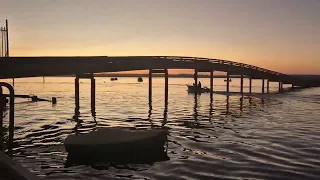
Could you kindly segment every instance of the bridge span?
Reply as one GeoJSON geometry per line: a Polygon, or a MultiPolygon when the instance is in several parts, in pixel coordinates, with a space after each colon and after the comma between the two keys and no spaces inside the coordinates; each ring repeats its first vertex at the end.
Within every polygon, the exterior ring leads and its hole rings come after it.
{"type": "Polygon", "coordinates": [[[79,74],[90,73],[113,72],[137,70],[164,69],[194,69],[199,72],[204,72],[219,71],[234,75],[244,75],[249,77],[252,79],[265,79],[274,82],[281,82],[284,84],[292,84],[295,86],[319,86],[320,82],[313,79],[300,78],[296,76],[287,75],[282,73],[247,64],[225,60],[217,59],[194,57],[170,56],[79,56],[67,57],[0,57],[0,79],[9,78],[35,77],[40,76],[55,76],[79,74]]]}

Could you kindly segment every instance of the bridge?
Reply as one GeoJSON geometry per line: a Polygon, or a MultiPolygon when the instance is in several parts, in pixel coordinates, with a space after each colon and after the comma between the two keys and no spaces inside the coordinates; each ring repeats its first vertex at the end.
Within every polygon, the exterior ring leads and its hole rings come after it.
{"type": "Polygon", "coordinates": [[[80,57],[0,57],[0,79],[9,78],[37,77],[40,76],[55,76],[79,74],[90,73],[113,72],[139,70],[162,69],[194,69],[199,72],[221,71],[226,72],[231,75],[244,75],[249,77],[252,79],[264,79],[275,82],[281,82],[284,84],[292,84],[296,86],[307,86],[311,87],[320,85],[318,79],[306,79],[296,76],[292,76],[255,66],[242,63],[225,60],[205,58],[193,57],[167,56],[82,56],[80,57]]]}

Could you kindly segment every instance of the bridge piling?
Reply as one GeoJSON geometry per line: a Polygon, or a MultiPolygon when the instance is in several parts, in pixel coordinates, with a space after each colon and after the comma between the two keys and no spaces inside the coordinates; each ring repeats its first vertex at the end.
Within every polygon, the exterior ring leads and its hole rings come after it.
{"type": "Polygon", "coordinates": [[[96,93],[95,87],[96,85],[94,75],[95,74],[91,73],[91,79],[90,77],[91,81],[91,112],[94,117],[95,115],[95,91],[96,93]]]}
{"type": "Polygon", "coordinates": [[[251,95],[252,91],[252,80],[250,76],[249,78],[249,92],[251,95]]]}
{"type": "Polygon", "coordinates": [[[265,92],[265,79],[262,79],[262,94],[266,93],[265,92]]]}
{"type": "MultiPolygon", "coordinates": [[[[198,85],[198,71],[196,68],[194,71],[194,86],[197,87],[198,85]]],[[[197,88],[195,88],[195,93],[197,93],[197,88]]]]}
{"type": "Polygon", "coordinates": [[[227,73],[227,93],[229,93],[229,82],[230,80],[229,73],[227,73]]]}
{"type": "Polygon", "coordinates": [[[269,88],[270,82],[268,78],[267,81],[267,93],[271,92],[269,90],[269,88]]]}
{"type": "Polygon", "coordinates": [[[243,75],[241,73],[241,83],[240,81],[241,86],[240,89],[242,95],[243,93],[243,75]]]}
{"type": "Polygon", "coordinates": [[[214,71],[210,71],[210,98],[212,101],[213,91],[213,75],[214,71]]]}
{"type": "Polygon", "coordinates": [[[165,69],[165,107],[167,107],[168,101],[168,71],[169,70],[165,69]]]}
{"type": "Polygon", "coordinates": [[[149,69],[149,106],[151,110],[152,108],[152,69],[149,69]]]}
{"type": "Polygon", "coordinates": [[[76,75],[75,82],[75,103],[76,109],[79,109],[80,105],[79,107],[79,77],[80,76],[76,75]]]}
{"type": "Polygon", "coordinates": [[[278,92],[281,93],[282,91],[282,82],[279,82],[279,87],[278,92]]]}

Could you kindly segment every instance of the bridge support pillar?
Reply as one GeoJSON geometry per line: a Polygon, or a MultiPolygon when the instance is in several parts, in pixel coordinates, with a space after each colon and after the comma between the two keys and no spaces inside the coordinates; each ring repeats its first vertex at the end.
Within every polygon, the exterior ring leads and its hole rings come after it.
{"type": "MultiPolygon", "coordinates": [[[[227,73],[227,93],[230,93],[229,92],[229,82],[230,80],[229,73],[227,73]]],[[[229,95],[230,94],[228,94],[228,95],[229,95]]]]}
{"type": "Polygon", "coordinates": [[[152,69],[149,69],[149,104],[151,110],[152,108],[152,69]]]}
{"type": "Polygon", "coordinates": [[[262,92],[264,95],[265,91],[265,81],[266,80],[262,79],[262,92]]]}
{"type": "Polygon", "coordinates": [[[166,108],[164,109],[167,109],[168,99],[168,71],[169,70],[165,69],[165,106],[166,108]]]}
{"type": "Polygon", "coordinates": [[[96,87],[94,75],[95,74],[91,73],[91,79],[90,77],[91,81],[91,112],[94,117],[95,117],[95,91],[96,93],[95,87],[96,87]]]}
{"type": "Polygon", "coordinates": [[[281,82],[279,82],[279,90],[278,90],[280,94],[283,90],[283,83],[281,82]]]}
{"type": "Polygon", "coordinates": [[[149,109],[152,110],[152,74],[155,73],[164,73],[165,75],[165,111],[167,111],[168,99],[168,69],[159,69],[161,70],[157,69],[158,70],[149,69],[149,109]]]}
{"type": "Polygon", "coordinates": [[[76,109],[79,109],[79,77],[80,76],[76,75],[75,82],[75,103],[76,109]]]}
{"type": "MultiPolygon", "coordinates": [[[[194,71],[194,86],[197,87],[198,85],[198,71],[196,68],[194,71]]],[[[197,88],[195,88],[195,93],[197,93],[197,88]]]]}
{"type": "Polygon", "coordinates": [[[252,80],[250,76],[249,78],[249,92],[251,95],[252,91],[252,80]]]}
{"type": "Polygon", "coordinates": [[[96,85],[93,72],[89,74],[77,74],[75,80],[75,112],[79,112],[80,106],[80,97],[79,82],[80,78],[90,79],[91,81],[91,112],[93,117],[95,117],[95,96],[96,88],[95,90],[96,85]]]}
{"type": "Polygon", "coordinates": [[[214,71],[210,71],[210,98],[212,101],[213,91],[213,75],[214,71]]]}
{"type": "Polygon", "coordinates": [[[240,83],[241,87],[240,88],[241,94],[243,94],[243,75],[241,75],[241,82],[240,83]]]}
{"type": "Polygon", "coordinates": [[[268,78],[267,81],[267,93],[271,92],[269,90],[270,82],[268,78]]]}

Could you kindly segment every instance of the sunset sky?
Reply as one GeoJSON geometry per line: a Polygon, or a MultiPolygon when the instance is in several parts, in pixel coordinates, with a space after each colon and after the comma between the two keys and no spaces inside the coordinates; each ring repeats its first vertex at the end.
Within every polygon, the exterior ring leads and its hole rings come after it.
{"type": "Polygon", "coordinates": [[[320,74],[320,0],[314,0],[27,0],[2,0],[0,8],[0,23],[3,27],[5,19],[9,20],[10,56],[93,56],[97,55],[114,56],[151,55],[167,55],[203,57],[224,59],[251,64],[286,73],[320,74]]]}

